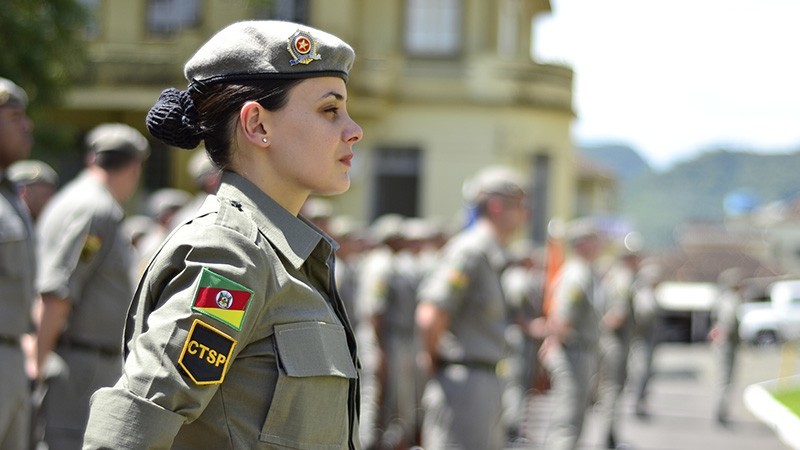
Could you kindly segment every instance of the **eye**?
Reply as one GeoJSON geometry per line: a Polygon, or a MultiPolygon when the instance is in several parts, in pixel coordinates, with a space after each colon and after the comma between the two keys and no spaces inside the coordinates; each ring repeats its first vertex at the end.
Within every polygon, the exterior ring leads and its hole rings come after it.
{"type": "Polygon", "coordinates": [[[337,106],[331,106],[327,107],[323,110],[327,113],[331,113],[334,117],[338,115],[339,111],[339,107],[337,106]]]}

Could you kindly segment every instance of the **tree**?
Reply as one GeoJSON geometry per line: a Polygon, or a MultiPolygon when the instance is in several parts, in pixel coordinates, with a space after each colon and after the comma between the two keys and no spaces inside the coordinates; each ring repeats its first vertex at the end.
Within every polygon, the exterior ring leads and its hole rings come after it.
{"type": "Polygon", "coordinates": [[[34,107],[57,103],[61,99],[60,95],[81,72],[85,64],[85,53],[82,35],[89,17],[88,11],[79,0],[2,0],[0,11],[0,46],[3,50],[0,54],[0,76],[11,79],[26,90],[34,107]]]}

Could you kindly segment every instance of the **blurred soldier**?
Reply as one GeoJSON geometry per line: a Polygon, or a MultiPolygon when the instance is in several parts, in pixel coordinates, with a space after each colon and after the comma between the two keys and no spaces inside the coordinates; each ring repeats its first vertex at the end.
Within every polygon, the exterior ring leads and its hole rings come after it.
{"type": "Polygon", "coordinates": [[[357,330],[359,317],[356,308],[356,303],[358,288],[358,275],[361,269],[365,245],[366,233],[362,226],[349,216],[336,216],[331,219],[330,226],[331,235],[340,246],[336,251],[337,258],[335,272],[336,284],[353,328],[357,330]]]}
{"type": "Polygon", "coordinates": [[[30,311],[36,294],[34,285],[36,269],[35,248],[35,235],[30,214],[19,195],[15,183],[9,178],[8,169],[14,163],[28,157],[32,147],[32,122],[26,114],[28,99],[26,93],[14,83],[4,78],[0,78],[0,294],[0,306],[2,310],[0,317],[0,450],[26,449],[28,445],[30,411],[29,396],[29,382],[25,369],[25,358],[20,343],[21,336],[32,330],[31,315],[30,311]]]}
{"type": "Polygon", "coordinates": [[[615,449],[619,446],[617,430],[620,416],[620,401],[627,377],[627,363],[633,331],[632,305],[634,294],[634,279],[638,270],[640,241],[638,233],[632,233],[625,237],[623,252],[619,259],[608,271],[603,278],[603,293],[605,300],[600,323],[600,361],[598,377],[597,410],[601,423],[601,433],[609,449],[615,449]]]}
{"type": "Polygon", "coordinates": [[[571,450],[577,448],[582,431],[586,412],[590,399],[591,378],[597,366],[600,315],[604,307],[595,265],[601,249],[600,238],[592,220],[580,219],[568,224],[567,236],[572,252],[567,258],[556,282],[552,310],[548,316],[548,335],[541,348],[543,362],[551,371],[552,391],[557,406],[543,447],[549,450],[571,450]]]}
{"type": "Polygon", "coordinates": [[[64,360],[67,370],[51,381],[43,405],[43,415],[45,422],[45,441],[51,449],[67,450],[80,448],[89,410],[89,397],[98,388],[113,385],[121,374],[121,348],[124,324],[133,292],[130,274],[133,261],[132,245],[122,228],[124,212],[120,204],[129,199],[137,188],[142,170],[142,163],[149,153],[148,142],[141,133],[124,124],[103,124],[92,130],[86,139],[88,149],[87,168],[75,179],[61,189],[46,207],[39,223],[41,241],[39,248],[40,266],[38,284],[42,297],[42,308],[38,332],[37,366],[41,368],[52,351],[64,360]]]}
{"type": "Polygon", "coordinates": [[[367,376],[374,385],[373,403],[366,405],[367,409],[374,406],[375,435],[373,448],[378,449],[408,448],[413,442],[416,413],[416,349],[414,318],[416,303],[417,278],[403,254],[406,245],[403,233],[406,218],[395,214],[388,214],[377,218],[371,229],[377,245],[370,253],[363,267],[358,301],[364,312],[364,317],[372,327],[375,343],[372,369],[367,376]]]}
{"type": "Polygon", "coordinates": [[[329,200],[317,197],[309,197],[304,203],[299,214],[306,218],[327,234],[331,236],[330,229],[330,224],[333,217],[333,206],[329,200]]]}
{"type": "Polygon", "coordinates": [[[739,331],[738,308],[743,302],[743,287],[742,272],[737,268],[730,268],[719,274],[718,281],[720,293],[713,304],[711,312],[712,327],[709,333],[709,337],[717,352],[716,356],[718,360],[717,371],[716,402],[716,420],[722,425],[727,425],[729,421],[729,412],[733,378],[736,361],[736,355],[740,342],[739,331]]]}
{"type": "Polygon", "coordinates": [[[637,375],[634,379],[636,383],[635,391],[636,399],[636,417],[643,418],[648,416],[646,404],[649,382],[653,372],[653,361],[656,348],[659,342],[661,326],[660,321],[660,311],[656,296],[656,290],[661,281],[662,273],[660,266],[652,262],[648,263],[643,262],[635,281],[635,290],[633,302],[633,307],[635,326],[635,339],[638,343],[642,353],[637,375]]]}
{"type": "Polygon", "coordinates": [[[175,216],[191,199],[191,195],[184,190],[173,188],[162,188],[152,193],[149,197],[147,203],[148,212],[153,219],[153,224],[137,244],[137,265],[138,271],[137,276],[144,272],[152,257],[172,230],[175,216]]]}
{"type": "Polygon", "coordinates": [[[29,210],[34,223],[37,221],[40,214],[46,204],[56,192],[58,183],[58,176],[54,169],[45,162],[37,160],[22,160],[12,165],[8,170],[8,175],[11,180],[16,183],[22,198],[29,210]]]}
{"type": "Polygon", "coordinates": [[[195,217],[195,213],[198,211],[209,195],[216,193],[221,181],[221,172],[217,166],[211,161],[205,148],[201,146],[193,151],[194,152],[189,161],[187,168],[189,175],[194,181],[198,191],[193,199],[188,202],[174,215],[173,219],[172,228],[176,227],[187,220],[195,217]]]}
{"type": "Polygon", "coordinates": [[[542,369],[538,360],[538,352],[545,332],[543,316],[544,274],[544,256],[543,249],[535,248],[531,241],[524,240],[516,243],[511,247],[512,263],[504,272],[502,278],[503,286],[509,310],[510,324],[508,333],[512,352],[508,358],[509,364],[504,397],[505,421],[511,440],[528,438],[524,433],[527,408],[535,379],[542,369]]]}
{"type": "Polygon", "coordinates": [[[508,324],[506,305],[501,283],[501,273],[508,263],[505,248],[527,220],[526,196],[522,179],[515,172],[503,167],[488,167],[464,184],[464,198],[475,211],[473,224],[452,238],[443,249],[435,268],[424,280],[420,288],[416,318],[423,349],[419,360],[430,376],[423,398],[425,413],[422,430],[422,446],[433,449],[453,448],[491,450],[502,448],[506,438],[502,420],[502,383],[497,373],[497,365],[507,354],[505,332],[508,324]]]}
{"type": "Polygon", "coordinates": [[[155,226],[155,220],[147,214],[138,214],[127,217],[123,222],[123,230],[129,238],[136,252],[137,256],[135,260],[139,261],[141,239],[147,235],[151,228],[155,226]]]}

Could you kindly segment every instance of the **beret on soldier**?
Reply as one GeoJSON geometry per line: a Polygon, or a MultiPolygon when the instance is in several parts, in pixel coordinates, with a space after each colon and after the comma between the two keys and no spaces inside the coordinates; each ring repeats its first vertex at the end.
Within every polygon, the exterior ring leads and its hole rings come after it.
{"type": "Polygon", "coordinates": [[[8,169],[8,177],[14,182],[20,185],[28,185],[41,182],[48,183],[54,185],[58,185],[58,176],[54,169],[48,164],[39,160],[22,160],[11,165],[8,169]]]}
{"type": "Polygon", "coordinates": [[[146,159],[149,155],[149,144],[146,138],[137,130],[127,125],[119,123],[105,123],[97,126],[87,134],[86,141],[87,146],[94,154],[112,151],[131,153],[142,159],[146,159]]]}
{"type": "Polygon", "coordinates": [[[28,103],[28,98],[26,92],[19,86],[13,82],[5,78],[0,77],[0,107],[13,104],[18,106],[27,107],[28,103]]]}
{"type": "Polygon", "coordinates": [[[462,191],[465,201],[471,204],[477,204],[489,195],[504,195],[513,197],[517,197],[525,195],[525,181],[519,174],[509,168],[502,166],[491,166],[483,169],[472,178],[468,180],[463,184],[462,191]]]}
{"type": "Polygon", "coordinates": [[[332,76],[341,78],[346,82],[355,57],[353,49],[345,42],[329,33],[296,23],[280,21],[245,21],[232,24],[217,33],[199,49],[185,65],[184,72],[190,90],[182,91],[172,88],[165,90],[148,114],[146,121],[148,129],[153,135],[167,144],[187,149],[195,148],[204,139],[197,123],[198,116],[189,93],[192,89],[202,93],[205,86],[218,83],[239,84],[249,84],[266,79],[298,79],[315,77],[332,76]]]}

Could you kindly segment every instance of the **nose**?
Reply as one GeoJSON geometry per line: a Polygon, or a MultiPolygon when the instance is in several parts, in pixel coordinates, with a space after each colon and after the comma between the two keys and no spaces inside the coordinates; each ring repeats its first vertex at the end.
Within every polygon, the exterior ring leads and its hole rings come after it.
{"type": "Polygon", "coordinates": [[[351,118],[350,120],[351,124],[347,128],[345,132],[345,140],[349,143],[354,144],[359,141],[363,138],[363,129],[351,118]]]}

